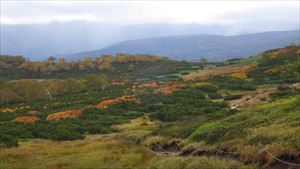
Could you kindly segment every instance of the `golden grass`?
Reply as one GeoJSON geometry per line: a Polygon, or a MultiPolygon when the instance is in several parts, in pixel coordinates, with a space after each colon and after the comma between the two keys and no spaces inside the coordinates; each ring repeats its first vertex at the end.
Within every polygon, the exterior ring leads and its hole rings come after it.
{"type": "Polygon", "coordinates": [[[212,157],[165,157],[164,159],[153,162],[153,163],[150,168],[153,169],[251,169],[256,167],[254,167],[246,166],[240,163],[240,162],[223,159],[212,157]]]}
{"type": "Polygon", "coordinates": [[[18,148],[0,149],[0,168],[7,169],[83,169],[87,169],[116,168],[120,168],[144,166],[146,162],[153,158],[153,155],[143,147],[135,145],[129,142],[125,142],[116,138],[112,134],[110,139],[102,140],[107,135],[91,135],[93,136],[88,136],[83,140],[70,141],[60,142],[38,139],[27,141],[22,141],[18,148]]]}
{"type": "Polygon", "coordinates": [[[215,67],[208,69],[197,71],[199,70],[190,73],[190,74],[183,76],[183,80],[187,81],[197,79],[201,80],[205,80],[212,76],[228,74],[242,72],[246,72],[256,66],[255,64],[234,64],[236,65],[231,65],[219,67],[215,67]]]}

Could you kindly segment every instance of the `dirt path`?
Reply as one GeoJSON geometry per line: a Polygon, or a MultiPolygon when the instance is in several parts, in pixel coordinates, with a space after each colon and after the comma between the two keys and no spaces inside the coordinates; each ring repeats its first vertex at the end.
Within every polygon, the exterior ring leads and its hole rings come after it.
{"type": "Polygon", "coordinates": [[[260,104],[268,102],[270,99],[269,94],[274,92],[277,90],[277,86],[268,86],[266,87],[260,87],[256,90],[252,92],[243,92],[243,94],[244,94],[242,98],[230,101],[229,102],[231,108],[234,109],[244,109],[253,107],[260,104]]]}
{"type": "Polygon", "coordinates": [[[300,165],[291,165],[284,161],[279,160],[281,161],[276,160],[270,164],[268,163],[262,163],[258,162],[254,163],[245,162],[240,159],[240,153],[236,152],[230,152],[222,150],[215,149],[207,151],[205,150],[199,150],[201,151],[196,150],[192,150],[182,151],[180,147],[173,142],[169,145],[161,147],[158,143],[154,147],[149,148],[151,152],[156,154],[157,155],[162,156],[160,155],[170,156],[191,157],[191,156],[196,157],[217,157],[221,159],[235,161],[243,163],[245,165],[252,166],[256,166],[260,168],[261,169],[300,169],[300,165]]]}

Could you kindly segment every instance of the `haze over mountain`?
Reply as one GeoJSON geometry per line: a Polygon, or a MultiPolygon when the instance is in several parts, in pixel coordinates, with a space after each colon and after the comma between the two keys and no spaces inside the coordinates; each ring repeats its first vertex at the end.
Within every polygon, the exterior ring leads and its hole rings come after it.
{"type": "Polygon", "coordinates": [[[141,38],[145,38],[161,36],[171,36],[191,34],[227,34],[229,30],[228,26],[218,25],[181,24],[150,24],[128,25],[102,24],[79,22],[71,22],[61,23],[55,22],[57,23],[45,24],[36,24],[14,25],[1,25],[1,49],[0,48],[1,54],[22,55],[34,60],[44,59],[51,55],[55,56],[66,53],[72,53],[102,48],[121,41],[141,38]]]}
{"type": "Polygon", "coordinates": [[[208,35],[193,35],[177,36],[161,37],[142,39],[132,40],[120,42],[98,50],[65,55],[66,58],[71,60],[80,59],[86,56],[99,56],[105,54],[110,54],[114,55],[118,53],[139,54],[153,54],[163,56],[167,56],[176,59],[183,60],[181,59],[190,60],[199,60],[200,57],[204,57],[209,60],[214,61],[226,60],[230,58],[245,57],[257,54],[266,50],[287,46],[292,43],[300,44],[300,34],[298,29],[294,31],[283,31],[248,34],[232,36],[208,35]]]}
{"type": "MultiPolygon", "coordinates": [[[[0,7],[1,43],[0,54],[17,55],[22,55],[33,60],[43,60],[52,55],[53,56],[63,57],[65,53],[76,53],[84,51],[98,50],[121,41],[159,37],[185,35],[201,35],[205,34],[222,35],[236,35],[259,32],[292,30],[299,29],[299,7],[297,1],[290,1],[286,2],[280,1],[264,1],[260,2],[256,1],[235,2],[231,1],[194,1],[182,2],[178,1],[170,2],[160,2],[150,1],[144,2],[124,1],[89,1],[85,2],[81,1],[76,1],[72,2],[64,1],[0,1],[0,7]]],[[[157,49],[147,49],[140,52],[157,51],[157,49]]],[[[188,53],[192,53],[185,50],[183,54],[188,53]]]]}
{"type": "MultiPolygon", "coordinates": [[[[224,58],[244,56],[250,54],[255,54],[261,51],[275,47],[282,47],[296,41],[296,32],[281,32],[265,35],[269,38],[253,36],[244,36],[226,37],[222,35],[243,34],[249,31],[243,30],[232,32],[232,26],[228,25],[211,25],[189,24],[150,24],[128,25],[104,24],[77,22],[57,23],[45,24],[5,25],[1,25],[1,42],[0,54],[22,55],[33,60],[41,60],[45,59],[49,56],[66,57],[72,59],[78,59],[87,55],[96,56],[102,54],[114,54],[119,52],[132,53],[143,53],[163,55],[174,57],[177,59],[194,59],[200,56],[208,57],[212,59],[219,57],[222,53],[224,58]],[[238,50],[241,52],[233,51],[229,52],[228,50],[233,47],[243,47],[238,50]],[[81,51],[96,51],[86,53],[81,51]],[[206,34],[215,35],[210,37],[206,34]],[[250,42],[247,38],[251,38],[250,42]],[[81,52],[79,54],[72,54],[81,52]]],[[[261,36],[266,34],[257,34],[261,36]]]]}

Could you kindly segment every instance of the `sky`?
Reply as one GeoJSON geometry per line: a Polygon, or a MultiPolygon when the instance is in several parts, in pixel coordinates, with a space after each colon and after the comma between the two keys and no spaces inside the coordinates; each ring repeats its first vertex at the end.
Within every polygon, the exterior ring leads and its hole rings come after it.
{"type": "Polygon", "coordinates": [[[53,22],[83,21],[90,23],[106,23],[130,25],[135,24],[160,23],[170,23],[183,24],[192,23],[204,25],[234,25],[235,27],[248,26],[255,27],[255,24],[263,23],[270,26],[278,29],[288,27],[294,28],[299,26],[299,8],[300,4],[299,0],[291,1],[260,1],[255,1],[159,1],[70,1],[1,1],[1,24],[45,24],[53,22]]]}

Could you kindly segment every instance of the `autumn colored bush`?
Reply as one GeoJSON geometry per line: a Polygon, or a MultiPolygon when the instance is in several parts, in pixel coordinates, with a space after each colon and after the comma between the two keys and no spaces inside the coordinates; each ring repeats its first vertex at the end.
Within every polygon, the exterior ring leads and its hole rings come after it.
{"type": "Polygon", "coordinates": [[[53,113],[47,116],[46,120],[49,121],[55,121],[59,120],[63,118],[73,117],[75,116],[79,116],[82,112],[82,110],[69,110],[65,111],[53,113]]]}
{"type": "Polygon", "coordinates": [[[158,87],[158,84],[155,82],[151,82],[153,83],[146,83],[141,85],[141,87],[158,87]]]}
{"type": "Polygon", "coordinates": [[[13,122],[28,123],[34,123],[40,120],[38,117],[32,116],[19,116],[21,117],[17,117],[13,120],[11,121],[13,122]]]}
{"type": "Polygon", "coordinates": [[[231,77],[241,79],[242,80],[247,78],[246,73],[244,72],[237,72],[239,73],[234,73],[230,75],[231,77]]]}
{"type": "Polygon", "coordinates": [[[123,102],[127,101],[132,102],[139,104],[140,104],[140,100],[133,96],[121,96],[123,97],[114,98],[116,99],[105,100],[98,104],[99,105],[97,105],[93,107],[104,109],[102,108],[107,108],[110,104],[123,102]]]}

